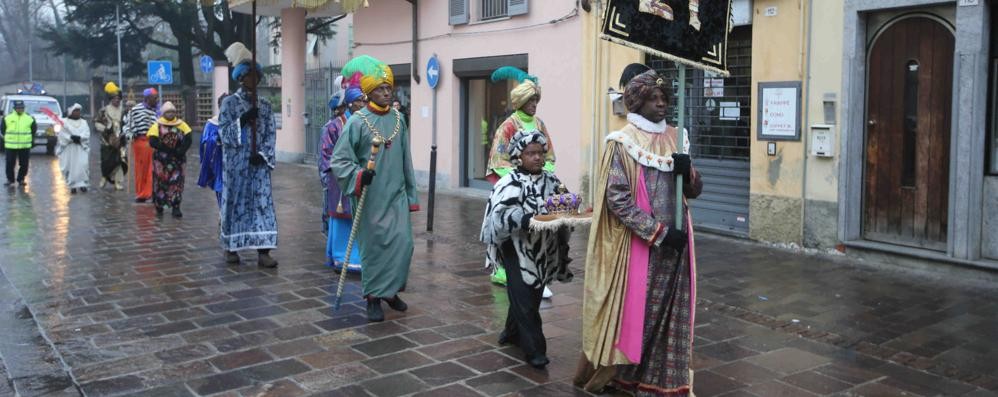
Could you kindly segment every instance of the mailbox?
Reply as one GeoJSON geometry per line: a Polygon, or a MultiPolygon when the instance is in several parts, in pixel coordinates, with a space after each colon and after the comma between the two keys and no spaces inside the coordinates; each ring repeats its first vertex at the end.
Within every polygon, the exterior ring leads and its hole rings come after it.
{"type": "Polygon", "coordinates": [[[811,126],[811,132],[810,153],[812,156],[829,158],[834,157],[835,152],[834,148],[835,142],[835,126],[826,124],[816,124],[811,126]]]}

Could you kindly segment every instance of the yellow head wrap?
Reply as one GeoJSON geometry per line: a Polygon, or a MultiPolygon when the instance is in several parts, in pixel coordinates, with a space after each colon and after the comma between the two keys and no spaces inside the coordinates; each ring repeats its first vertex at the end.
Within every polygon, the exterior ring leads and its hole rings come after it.
{"type": "Polygon", "coordinates": [[[541,90],[539,86],[531,80],[527,79],[518,85],[510,92],[511,102],[514,109],[520,109],[525,104],[535,95],[540,96],[541,94],[541,90]]]}
{"type": "Polygon", "coordinates": [[[105,84],[104,89],[105,93],[110,96],[114,96],[120,94],[120,90],[118,86],[113,82],[109,82],[105,84]]]}
{"type": "Polygon", "coordinates": [[[390,86],[394,87],[394,79],[393,72],[387,64],[379,63],[372,72],[363,75],[360,80],[361,88],[364,94],[369,94],[376,88],[382,84],[387,84],[390,86]]]}

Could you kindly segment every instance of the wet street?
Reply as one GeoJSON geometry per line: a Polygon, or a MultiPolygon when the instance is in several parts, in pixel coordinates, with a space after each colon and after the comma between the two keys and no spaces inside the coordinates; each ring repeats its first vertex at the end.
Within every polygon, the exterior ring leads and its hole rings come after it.
{"type": "MultiPolygon", "coordinates": [[[[404,314],[387,309],[385,323],[367,324],[359,291],[359,278],[351,275],[343,307],[333,312],[337,275],[324,264],[324,238],[320,231],[321,198],[315,168],[282,164],[273,175],[281,237],[276,270],[257,268],[255,253],[243,252],[241,266],[226,265],[217,240],[217,208],[213,193],[196,187],[197,167],[189,167],[183,219],[157,218],[151,204],[134,204],[132,195],[93,188],[88,194],[71,195],[63,184],[56,158],[34,153],[28,186],[0,189],[0,378],[0,395],[287,396],[497,396],[501,395],[552,396],[587,395],[570,385],[580,352],[581,305],[585,234],[577,234],[573,243],[575,282],[551,286],[556,295],[541,308],[551,364],[543,372],[524,365],[518,348],[497,346],[496,339],[505,319],[507,300],[504,289],[490,284],[483,268],[483,246],[476,242],[485,200],[449,195],[438,197],[434,234],[425,232],[426,212],[414,213],[415,253],[405,298],[411,308],[404,314]]],[[[914,272],[836,257],[797,254],[729,238],[700,235],[698,239],[698,303],[695,346],[696,396],[983,396],[998,395],[998,281],[940,263],[940,272],[914,272]]],[[[90,180],[100,180],[95,163],[90,180]]]]}

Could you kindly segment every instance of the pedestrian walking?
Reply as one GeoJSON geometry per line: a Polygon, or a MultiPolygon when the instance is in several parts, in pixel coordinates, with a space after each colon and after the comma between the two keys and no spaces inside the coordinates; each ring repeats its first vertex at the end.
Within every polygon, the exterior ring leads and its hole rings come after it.
{"type": "MultiPolygon", "coordinates": [[[[671,85],[654,71],[647,71],[629,80],[624,95],[629,124],[621,130],[610,133],[598,169],[592,227],[588,247],[583,308],[583,353],[575,383],[589,391],[598,391],[608,384],[639,396],[684,396],[692,393],[692,338],[695,297],[695,258],[690,237],[688,210],[683,226],[675,226],[676,177],[683,177],[683,193],[686,198],[696,198],[702,191],[702,179],[691,163],[690,156],[679,152],[678,131],[664,121],[669,112],[671,85]]],[[[689,141],[685,139],[683,152],[688,153],[689,141]]]]}
{"type": "MultiPolygon", "coordinates": [[[[509,152],[512,137],[519,131],[538,131],[543,134],[546,140],[548,149],[545,156],[544,169],[549,172],[554,172],[556,159],[552,141],[544,123],[536,114],[538,105],[541,98],[541,91],[537,77],[528,74],[523,70],[509,66],[504,66],[494,71],[491,77],[493,82],[512,80],[519,83],[510,93],[510,102],[515,111],[501,123],[494,134],[485,179],[494,184],[501,178],[511,173],[515,168],[510,159],[509,152]]],[[[496,284],[507,285],[507,276],[502,266],[486,262],[486,266],[494,269],[489,279],[496,284]]],[[[545,285],[543,297],[547,299],[553,297],[553,292],[545,285]]],[[[567,240],[564,244],[564,258],[568,260],[567,251],[567,240]]]]}
{"type": "MultiPolygon", "coordinates": [[[[200,168],[199,177],[197,183],[201,188],[211,188],[215,193],[218,207],[221,208],[221,196],[223,187],[222,170],[222,148],[219,135],[219,125],[218,116],[208,119],[202,132],[199,148],[200,168]]],[[[218,106],[221,110],[223,100],[229,95],[224,93],[218,97],[218,106]]]]}
{"type": "Polygon", "coordinates": [[[152,184],[153,173],[152,162],[153,152],[149,144],[147,134],[151,126],[156,123],[158,110],[158,91],[153,88],[149,88],[143,91],[143,102],[136,105],[129,110],[125,132],[132,144],[134,163],[136,202],[142,203],[148,201],[152,196],[152,184]]]}
{"type": "Polygon", "coordinates": [[[15,100],[13,106],[14,112],[5,116],[0,124],[0,135],[4,140],[4,147],[6,151],[5,159],[7,181],[4,186],[13,186],[15,182],[15,167],[17,167],[16,182],[22,185],[26,185],[26,178],[29,169],[30,151],[33,145],[33,138],[37,129],[37,124],[34,118],[25,111],[25,103],[20,100],[15,100]]]}
{"type": "Polygon", "coordinates": [[[176,218],[182,217],[181,204],[185,181],[185,175],[186,153],[192,144],[191,129],[188,124],[178,117],[177,109],[172,102],[165,102],[162,106],[162,116],[150,128],[147,134],[150,147],[154,149],[153,160],[153,202],[157,215],[161,216],[166,206],[170,206],[172,215],[176,218]]]}
{"type": "Polygon", "coordinates": [[[343,132],[343,128],[351,114],[350,105],[362,97],[362,92],[357,88],[350,88],[333,94],[328,103],[332,116],[324,127],[324,133],[320,136],[319,149],[320,154],[318,163],[320,182],[325,192],[324,203],[323,221],[327,229],[327,236],[326,250],[327,264],[341,271],[345,265],[348,271],[360,272],[362,268],[359,250],[352,250],[349,260],[345,257],[352,221],[350,197],[342,194],[332,168],[332,159],[333,151],[343,132]]]}
{"type": "Polygon", "coordinates": [[[277,222],[272,195],[271,173],[275,166],[276,127],[271,105],[267,100],[256,96],[256,87],[262,75],[262,67],[252,62],[252,54],[241,42],[232,44],[225,52],[230,64],[234,66],[230,76],[241,85],[238,91],[223,100],[219,118],[219,135],[222,146],[222,175],[223,183],[220,214],[220,239],[227,263],[235,264],[240,261],[237,250],[254,249],[258,251],[258,265],[265,267],[276,267],[279,263],[271,257],[270,251],[277,248],[278,240],[277,222]]]}
{"type": "Polygon", "coordinates": [[[344,77],[352,78],[359,72],[361,88],[370,101],[367,106],[352,115],[333,151],[331,166],[342,193],[351,196],[351,208],[357,208],[358,200],[367,189],[362,213],[355,213],[353,222],[358,223],[356,238],[364,268],[362,272],[363,295],[367,300],[367,315],[370,322],[384,321],[384,315],[380,301],[385,300],[393,310],[405,312],[408,306],[397,294],[404,290],[407,282],[413,250],[413,239],[410,212],[420,210],[411,158],[409,132],[400,112],[390,108],[393,93],[394,77],[390,67],[377,59],[365,55],[349,61],[343,68],[344,77]],[[385,142],[376,156],[372,157],[372,142],[385,142]],[[376,162],[373,170],[364,167],[370,158],[376,162]]]}
{"type": "Polygon", "coordinates": [[[127,172],[127,156],[123,143],[123,124],[124,110],[122,106],[122,96],[119,88],[114,82],[108,82],[104,89],[110,102],[100,109],[94,121],[95,130],[100,135],[101,145],[100,158],[101,180],[100,187],[103,188],[109,184],[119,191],[124,189],[122,183],[127,172]]]}
{"type": "Polygon", "coordinates": [[[68,118],[63,122],[63,126],[58,135],[58,145],[56,151],[59,161],[60,169],[65,181],[70,188],[71,194],[75,194],[79,191],[86,192],[89,186],[89,176],[90,128],[87,121],[83,119],[81,114],[82,106],[76,103],[68,108],[68,118]]]}
{"type": "Polygon", "coordinates": [[[505,328],[500,334],[498,344],[503,345],[509,343],[519,346],[525,354],[526,363],[536,368],[544,368],[549,361],[546,355],[546,342],[542,328],[542,321],[539,311],[544,287],[556,278],[562,281],[570,281],[572,277],[559,251],[559,230],[530,230],[529,226],[534,216],[549,213],[544,204],[556,194],[562,182],[551,172],[543,169],[548,148],[546,135],[537,130],[517,132],[509,141],[508,150],[510,161],[516,167],[497,181],[491,194],[481,230],[480,240],[488,245],[487,252],[489,262],[504,267],[506,271],[509,306],[505,328]]]}

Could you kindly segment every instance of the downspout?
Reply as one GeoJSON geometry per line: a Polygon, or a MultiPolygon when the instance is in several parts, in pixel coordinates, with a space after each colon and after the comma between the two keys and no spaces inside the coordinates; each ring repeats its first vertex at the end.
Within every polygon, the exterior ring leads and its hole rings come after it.
{"type": "MultiPolygon", "coordinates": [[[[807,171],[809,158],[808,155],[808,129],[810,125],[810,101],[804,100],[811,97],[811,60],[813,56],[811,49],[813,17],[813,2],[808,4],[808,11],[806,41],[801,43],[802,62],[805,66],[806,79],[804,95],[802,106],[804,110],[804,122],[802,126],[803,170],[803,176],[801,198],[802,199],[801,206],[802,210],[801,215],[801,247],[805,246],[806,234],[806,227],[807,189],[809,176],[807,171]],[[806,56],[804,48],[805,43],[807,47],[806,56]]],[[[802,5],[804,0],[800,0],[802,5]]]]}
{"type": "Polygon", "coordinates": [[[422,83],[419,73],[419,66],[418,47],[419,43],[418,28],[418,0],[407,0],[411,3],[412,9],[412,54],[411,71],[412,79],[418,84],[422,83]]]}

